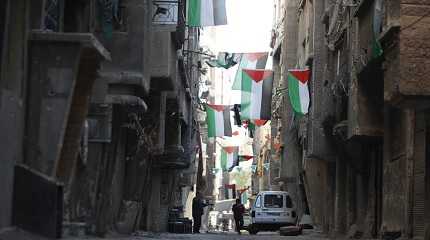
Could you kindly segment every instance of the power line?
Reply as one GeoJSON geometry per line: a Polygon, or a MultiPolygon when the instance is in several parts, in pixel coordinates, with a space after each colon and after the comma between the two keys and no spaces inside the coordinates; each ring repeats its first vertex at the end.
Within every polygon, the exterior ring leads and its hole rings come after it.
{"type": "Polygon", "coordinates": [[[421,21],[426,17],[430,16],[430,10],[428,11],[426,11],[428,12],[410,24],[403,28],[402,27],[402,31],[403,31],[411,27],[412,27],[421,21]]]}

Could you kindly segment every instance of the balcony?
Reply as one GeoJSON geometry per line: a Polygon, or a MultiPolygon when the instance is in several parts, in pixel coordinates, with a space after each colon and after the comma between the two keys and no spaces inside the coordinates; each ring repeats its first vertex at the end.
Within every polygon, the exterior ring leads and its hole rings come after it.
{"type": "Polygon", "coordinates": [[[165,146],[164,152],[161,154],[155,156],[155,160],[154,165],[157,167],[165,169],[184,169],[188,167],[189,165],[184,149],[181,145],[174,145],[166,147],[165,146]]]}
{"type": "MultiPolygon", "coordinates": [[[[382,69],[382,65],[384,58],[378,50],[375,40],[378,40],[374,33],[375,9],[375,1],[366,0],[361,2],[355,13],[358,23],[358,30],[357,35],[358,41],[353,51],[353,60],[351,84],[348,100],[348,119],[347,140],[374,138],[381,138],[384,133],[384,116],[381,110],[384,106],[383,96],[384,82],[384,74],[382,69]]],[[[381,19],[384,19],[381,12],[381,19]]]]}
{"type": "Polygon", "coordinates": [[[177,71],[177,58],[175,46],[173,43],[172,32],[168,31],[158,31],[153,33],[152,40],[152,46],[151,57],[152,61],[151,72],[151,89],[157,91],[169,91],[174,89],[176,83],[177,71]]]}
{"type": "Polygon", "coordinates": [[[30,43],[29,58],[28,90],[29,96],[27,131],[28,141],[36,144],[26,150],[27,157],[31,167],[49,176],[56,176],[65,181],[70,176],[73,163],[78,151],[80,134],[87,112],[92,86],[96,78],[100,63],[105,60],[110,60],[110,54],[92,34],[86,33],[61,33],[38,31],[31,31],[29,38],[30,43]]]}
{"type": "Polygon", "coordinates": [[[183,169],[188,168],[190,164],[191,156],[194,152],[193,150],[188,147],[190,141],[191,131],[188,127],[182,116],[179,98],[174,96],[173,92],[163,94],[162,98],[165,98],[162,108],[166,110],[160,112],[161,115],[159,137],[159,147],[155,154],[155,166],[160,168],[183,169]]]}

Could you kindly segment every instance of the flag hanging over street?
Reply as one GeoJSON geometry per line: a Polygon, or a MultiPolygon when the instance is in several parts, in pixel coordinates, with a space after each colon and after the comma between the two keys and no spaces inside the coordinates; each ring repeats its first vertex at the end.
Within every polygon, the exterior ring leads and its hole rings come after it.
{"type": "Polygon", "coordinates": [[[293,69],[288,71],[287,80],[288,78],[288,90],[290,98],[291,103],[294,111],[300,115],[308,114],[309,105],[310,101],[308,85],[310,70],[308,69],[293,69]]]}
{"type": "Polygon", "coordinates": [[[205,62],[211,67],[214,67],[228,69],[232,67],[237,64],[240,61],[241,55],[242,54],[234,53],[220,52],[217,58],[205,62]]]}
{"type": "Polygon", "coordinates": [[[256,120],[254,119],[263,120],[270,120],[271,116],[271,103],[272,95],[273,75],[273,71],[269,70],[259,70],[243,69],[242,76],[242,81],[241,112],[241,116],[243,119],[256,120]]]}
{"type": "Polygon", "coordinates": [[[207,104],[206,111],[207,115],[208,133],[208,137],[215,137],[232,136],[232,130],[230,118],[230,106],[221,105],[217,105],[207,104]]]}
{"type": "Polygon", "coordinates": [[[241,54],[240,64],[239,65],[232,88],[234,90],[241,90],[242,78],[243,69],[265,69],[268,57],[268,53],[266,52],[262,52],[258,53],[245,53],[241,54]]]}
{"type": "Polygon", "coordinates": [[[221,167],[223,170],[224,171],[231,171],[236,166],[238,166],[238,147],[224,147],[222,148],[221,159],[221,167]]]}
{"type": "Polygon", "coordinates": [[[226,4],[225,0],[188,0],[188,25],[192,27],[200,27],[209,26],[226,25],[227,23],[226,4]]]}

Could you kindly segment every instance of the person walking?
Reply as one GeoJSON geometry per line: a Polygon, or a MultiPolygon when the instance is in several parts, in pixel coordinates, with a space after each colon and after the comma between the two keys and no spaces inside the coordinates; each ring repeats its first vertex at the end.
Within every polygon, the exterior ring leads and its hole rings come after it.
{"type": "Polygon", "coordinates": [[[232,209],[234,217],[236,230],[240,236],[241,232],[240,231],[243,227],[243,215],[245,211],[245,208],[240,199],[236,199],[236,203],[232,206],[232,209]]]}
{"type": "Polygon", "coordinates": [[[193,225],[193,233],[200,233],[201,222],[202,220],[202,216],[204,212],[204,207],[208,206],[208,204],[204,203],[200,192],[196,192],[196,197],[194,197],[192,205],[193,225]]]}

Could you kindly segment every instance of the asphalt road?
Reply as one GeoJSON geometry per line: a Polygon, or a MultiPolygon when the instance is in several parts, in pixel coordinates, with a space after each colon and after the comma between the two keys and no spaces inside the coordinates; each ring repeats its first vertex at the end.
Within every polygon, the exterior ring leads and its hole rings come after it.
{"type": "MultiPolygon", "coordinates": [[[[223,232],[213,233],[189,234],[174,234],[164,233],[160,234],[143,232],[138,233],[131,236],[112,236],[104,238],[89,237],[66,237],[61,239],[68,240],[148,240],[189,240],[239,240],[308,240],[329,240],[321,234],[311,231],[305,230],[303,234],[299,236],[281,236],[276,232],[262,232],[255,235],[249,235],[244,231],[242,235],[231,232],[227,233],[223,232]]],[[[0,232],[0,240],[49,240],[46,238],[39,236],[20,230],[13,230],[5,232],[0,232]]]]}
{"type": "MultiPolygon", "coordinates": [[[[160,234],[148,233],[143,233],[135,234],[135,236],[123,237],[117,237],[103,238],[106,240],[142,240],[146,239],[161,240],[225,240],[288,240],[326,240],[329,238],[325,238],[320,234],[313,232],[304,232],[303,235],[297,236],[280,236],[279,233],[273,232],[263,232],[256,235],[250,235],[244,232],[241,236],[236,233],[228,232],[230,233],[212,233],[190,234],[172,234],[164,233],[160,234]]],[[[82,238],[66,238],[69,240],[82,240],[82,238]]],[[[98,238],[83,238],[90,240],[98,240],[98,238]]]]}

